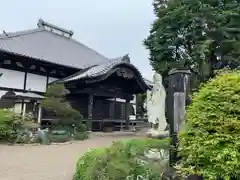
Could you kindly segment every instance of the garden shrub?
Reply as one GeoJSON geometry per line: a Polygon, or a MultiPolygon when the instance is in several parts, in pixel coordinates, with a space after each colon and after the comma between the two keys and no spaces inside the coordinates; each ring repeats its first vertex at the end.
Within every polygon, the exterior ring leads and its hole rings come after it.
{"type": "Polygon", "coordinates": [[[71,137],[68,131],[50,131],[47,136],[48,136],[49,141],[52,143],[63,143],[71,140],[71,137]]]}
{"type": "Polygon", "coordinates": [[[100,148],[98,149],[92,149],[81,157],[79,159],[77,163],[77,165],[76,172],[74,176],[74,180],[88,180],[91,176],[92,178],[92,168],[96,162],[99,158],[100,157],[105,154],[106,150],[106,148],[100,148]]]}
{"type": "Polygon", "coordinates": [[[20,144],[25,144],[29,143],[31,139],[29,135],[30,134],[24,133],[19,133],[17,136],[15,143],[20,144]]]}
{"type": "Polygon", "coordinates": [[[239,69],[234,71],[227,71],[219,73],[216,77],[205,84],[200,89],[193,97],[193,102],[189,107],[187,111],[187,121],[185,129],[181,133],[181,143],[180,154],[182,158],[178,166],[182,174],[195,174],[203,176],[206,179],[236,179],[240,178],[240,73],[239,69]]]}
{"type": "Polygon", "coordinates": [[[83,140],[88,139],[89,135],[88,132],[75,132],[77,133],[73,136],[74,140],[83,140]]]}
{"type": "Polygon", "coordinates": [[[76,132],[86,132],[88,128],[87,127],[87,126],[80,121],[79,123],[76,123],[76,132]]]}
{"type": "Polygon", "coordinates": [[[23,129],[24,121],[21,117],[21,116],[8,109],[0,109],[0,141],[9,142],[14,142],[17,137],[18,133],[18,132],[22,127],[23,129]]]}
{"type": "Polygon", "coordinates": [[[161,149],[168,149],[168,140],[140,139],[135,139],[127,141],[121,141],[113,143],[113,145],[108,148],[100,149],[95,149],[88,152],[78,160],[75,176],[75,180],[90,180],[94,179],[105,180],[114,180],[125,179],[128,177],[129,180],[133,179],[137,179],[138,175],[146,178],[159,180],[160,178],[161,172],[165,170],[165,166],[161,166],[161,161],[147,161],[144,157],[144,152],[152,148],[161,149]]]}

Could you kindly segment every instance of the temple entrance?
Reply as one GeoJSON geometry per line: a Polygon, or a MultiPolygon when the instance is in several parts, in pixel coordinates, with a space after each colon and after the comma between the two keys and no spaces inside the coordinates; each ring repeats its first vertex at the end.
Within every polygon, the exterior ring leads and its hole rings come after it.
{"type": "Polygon", "coordinates": [[[90,131],[115,131],[125,129],[129,129],[130,125],[130,116],[136,115],[134,111],[135,111],[131,102],[136,94],[146,92],[150,87],[146,84],[139,71],[129,62],[127,57],[122,57],[122,58],[110,61],[103,64],[97,65],[81,71],[73,75],[54,83],[63,83],[70,92],[68,96],[68,101],[71,103],[72,107],[79,111],[83,117],[83,122],[86,123],[90,131]]]}
{"type": "MultiPolygon", "coordinates": [[[[96,96],[93,103],[93,107],[92,126],[92,131],[119,131],[123,129],[124,127],[125,122],[126,118],[126,110],[125,105],[126,107],[126,102],[123,101],[125,100],[120,100],[116,98],[112,98],[100,97],[96,96]]],[[[130,103],[127,110],[130,117],[132,115],[136,115],[134,111],[133,105],[130,103]]]]}
{"type": "MultiPolygon", "coordinates": [[[[87,124],[91,121],[91,127],[92,131],[106,131],[106,129],[114,131],[118,131],[124,128],[126,119],[126,100],[122,99],[102,96],[93,96],[92,109],[92,119],[90,120],[88,119],[88,115],[90,110],[88,104],[89,98],[89,94],[70,94],[68,97],[68,101],[69,101],[73,108],[79,111],[83,117],[83,123],[87,124]]],[[[134,109],[133,104],[129,103],[127,111],[128,111],[128,116],[135,116],[136,114],[134,109]]]]}

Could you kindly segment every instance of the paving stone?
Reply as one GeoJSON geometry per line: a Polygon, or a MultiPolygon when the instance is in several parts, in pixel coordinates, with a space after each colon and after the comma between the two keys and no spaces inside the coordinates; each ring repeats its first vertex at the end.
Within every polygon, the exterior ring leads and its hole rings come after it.
{"type": "Polygon", "coordinates": [[[83,141],[75,142],[63,145],[47,145],[35,146],[31,145],[19,146],[18,145],[14,146],[0,145],[0,180],[72,180],[75,171],[77,159],[91,148],[105,147],[111,145],[112,141],[134,138],[134,137],[115,137],[96,137],[83,141]]]}

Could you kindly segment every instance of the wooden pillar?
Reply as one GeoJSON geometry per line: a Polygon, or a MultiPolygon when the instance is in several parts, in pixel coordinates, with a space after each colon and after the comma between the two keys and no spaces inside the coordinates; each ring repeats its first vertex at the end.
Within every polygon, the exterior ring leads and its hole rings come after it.
{"type": "MultiPolygon", "coordinates": [[[[41,119],[42,113],[42,109],[39,103],[38,114],[38,116],[37,121],[39,125],[39,127],[41,126],[41,119]]],[[[40,129],[40,128],[38,128],[39,131],[40,129]]]]}
{"type": "Polygon", "coordinates": [[[25,117],[26,111],[26,102],[23,101],[22,115],[23,119],[25,117]]]}
{"type": "Polygon", "coordinates": [[[92,131],[92,119],[93,105],[93,101],[94,99],[93,94],[89,94],[88,101],[88,117],[87,122],[88,130],[91,131],[92,131]]]}
{"type": "MultiPolygon", "coordinates": [[[[27,82],[27,74],[29,65],[27,64],[23,65],[25,66],[24,71],[24,78],[23,87],[23,91],[26,92],[27,82]]],[[[23,119],[25,117],[26,107],[26,101],[25,103],[23,98],[22,101],[22,112],[21,112],[23,119]]]]}
{"type": "Polygon", "coordinates": [[[47,92],[49,81],[49,73],[47,73],[46,86],[46,90],[47,92]]]}
{"type": "Polygon", "coordinates": [[[130,123],[129,116],[130,112],[129,114],[130,106],[130,98],[126,98],[125,107],[125,118],[126,126],[126,130],[130,129],[129,128],[130,123]]]}

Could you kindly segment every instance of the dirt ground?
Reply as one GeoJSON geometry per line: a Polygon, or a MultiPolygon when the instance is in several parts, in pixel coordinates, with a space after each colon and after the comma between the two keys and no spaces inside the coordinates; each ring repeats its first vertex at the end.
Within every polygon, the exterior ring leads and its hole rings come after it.
{"type": "Polygon", "coordinates": [[[123,136],[121,137],[93,137],[85,141],[75,142],[71,144],[51,145],[46,145],[34,146],[30,145],[20,146],[12,146],[0,145],[0,180],[72,180],[73,175],[75,170],[76,162],[79,156],[83,155],[87,151],[92,148],[106,147],[112,144],[112,141],[129,139],[134,137],[123,136]]]}

